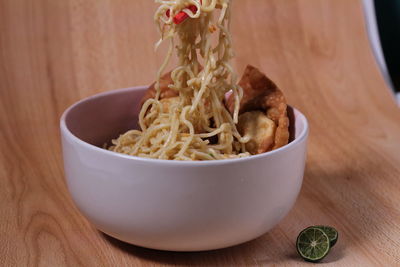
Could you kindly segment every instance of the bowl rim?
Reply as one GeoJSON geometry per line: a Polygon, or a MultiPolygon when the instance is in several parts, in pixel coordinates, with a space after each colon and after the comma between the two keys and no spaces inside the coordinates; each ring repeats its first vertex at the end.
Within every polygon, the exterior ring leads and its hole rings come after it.
{"type": "Polygon", "coordinates": [[[281,147],[274,150],[259,154],[241,158],[215,160],[193,161],[185,161],[171,160],[147,158],[129,155],[112,151],[93,145],[82,140],[72,133],[67,126],[66,119],[69,113],[78,106],[94,99],[110,95],[123,93],[127,91],[137,91],[146,89],[149,86],[137,86],[111,90],[104,92],[98,93],[82,99],[69,106],[63,113],[60,119],[60,130],[62,136],[72,140],[79,145],[96,152],[104,154],[112,157],[137,161],[147,163],[176,166],[180,166],[223,165],[249,161],[263,158],[267,158],[275,154],[278,154],[292,150],[296,146],[307,138],[309,133],[309,127],[307,118],[296,108],[292,107],[296,115],[296,119],[300,119],[303,125],[303,129],[293,141],[281,147]]]}

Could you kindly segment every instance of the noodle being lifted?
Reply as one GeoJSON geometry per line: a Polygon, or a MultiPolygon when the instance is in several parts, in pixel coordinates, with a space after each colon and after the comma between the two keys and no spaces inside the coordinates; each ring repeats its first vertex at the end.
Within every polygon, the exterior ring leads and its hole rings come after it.
{"type": "Polygon", "coordinates": [[[280,129],[287,130],[286,104],[283,96],[273,83],[256,69],[249,66],[238,86],[236,75],[230,64],[233,54],[229,28],[231,9],[231,0],[155,0],[161,4],[154,16],[162,37],[157,45],[164,41],[169,41],[169,50],[164,62],[157,74],[157,80],[149,89],[143,100],[143,104],[139,116],[139,125],[142,130],[131,130],[114,140],[110,150],[136,156],[152,158],[178,160],[209,160],[242,157],[264,152],[285,144],[277,144],[275,134],[280,129]],[[161,77],[169,61],[175,44],[179,61],[178,67],[161,77]],[[212,43],[212,34],[218,34],[217,45],[212,43]],[[227,103],[229,110],[225,105],[225,95],[232,91],[227,103]],[[262,100],[265,105],[255,104],[262,100]],[[259,81],[266,85],[260,87],[259,81]],[[218,9],[218,16],[214,19],[218,9]],[[271,95],[274,99],[271,104],[271,95]]]}

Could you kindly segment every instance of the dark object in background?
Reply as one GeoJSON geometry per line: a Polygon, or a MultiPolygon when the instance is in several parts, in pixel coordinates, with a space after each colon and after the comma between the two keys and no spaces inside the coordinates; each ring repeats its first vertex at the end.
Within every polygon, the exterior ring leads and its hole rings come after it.
{"type": "Polygon", "coordinates": [[[391,78],[394,88],[398,92],[400,92],[400,0],[375,0],[375,7],[380,38],[383,52],[387,66],[389,74],[391,78]]]}

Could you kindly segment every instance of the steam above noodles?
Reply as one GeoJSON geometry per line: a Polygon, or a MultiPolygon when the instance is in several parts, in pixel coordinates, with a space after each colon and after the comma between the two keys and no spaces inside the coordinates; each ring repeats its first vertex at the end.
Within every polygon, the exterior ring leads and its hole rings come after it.
{"type": "Polygon", "coordinates": [[[157,47],[163,42],[169,42],[169,49],[164,61],[158,72],[155,87],[155,97],[144,102],[139,115],[139,122],[140,130],[131,130],[114,140],[110,150],[135,156],[151,158],[175,160],[209,160],[242,157],[250,155],[246,150],[245,145],[248,139],[241,136],[236,127],[238,121],[239,105],[243,94],[242,90],[237,84],[237,76],[230,65],[230,61],[233,56],[231,36],[229,30],[231,14],[231,0],[156,0],[160,5],[154,17],[162,38],[156,45],[157,47]],[[171,72],[172,83],[169,88],[178,92],[180,97],[165,106],[160,98],[160,79],[173,53],[175,46],[178,59],[178,66],[171,72]],[[234,111],[232,116],[224,105],[225,93],[232,91],[234,102],[234,111]],[[217,43],[213,44],[211,35],[217,35],[217,43]],[[183,21],[176,21],[177,17],[181,17],[189,17],[183,21]]]}

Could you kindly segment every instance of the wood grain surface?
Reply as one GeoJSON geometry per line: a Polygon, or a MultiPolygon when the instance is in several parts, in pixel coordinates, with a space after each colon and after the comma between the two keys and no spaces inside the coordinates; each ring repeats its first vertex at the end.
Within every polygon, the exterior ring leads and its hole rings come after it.
{"type": "Polygon", "coordinates": [[[338,266],[400,266],[400,112],[378,69],[369,45],[361,1],[353,0],[236,0],[234,4],[234,20],[232,26],[237,57],[233,63],[240,73],[249,62],[260,68],[282,88],[290,103],[304,112],[311,123],[308,158],[303,187],[296,205],[287,217],[270,232],[255,240],[239,246],[211,252],[189,253],[160,252],[132,246],[103,235],[81,216],[67,192],[63,172],[58,121],[63,110],[82,97],[113,89],[148,84],[153,81],[163,56],[162,51],[154,54],[153,45],[157,39],[157,33],[152,21],[155,4],[149,0],[0,0],[0,266],[156,266],[160,265],[203,266],[256,266],[267,265],[292,266],[306,264],[297,256],[294,244],[298,233],[302,228],[314,224],[334,225],[339,230],[340,240],[323,263],[338,266]]]}

